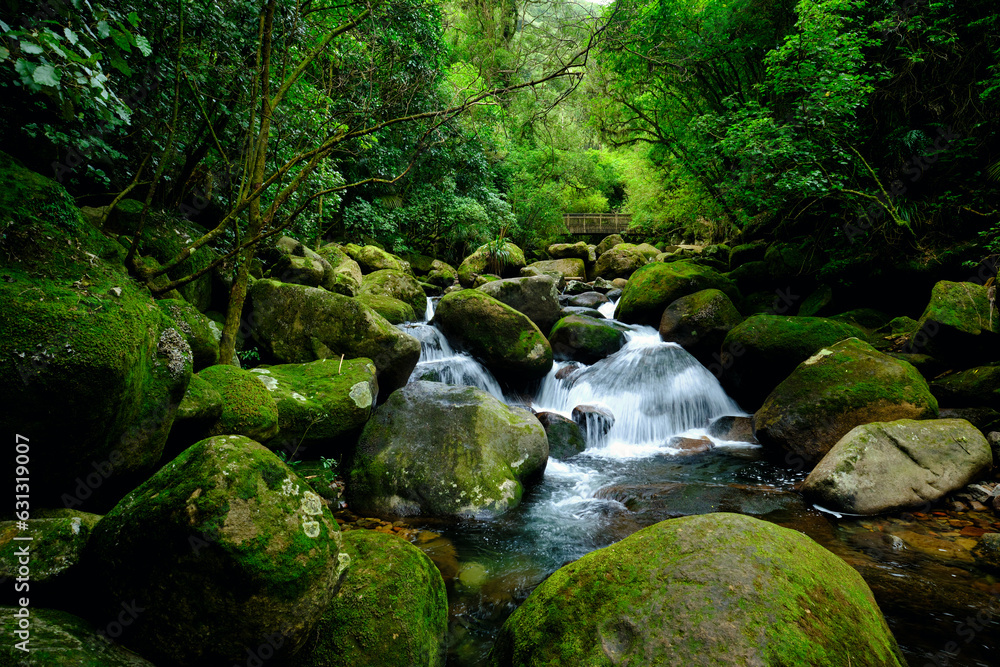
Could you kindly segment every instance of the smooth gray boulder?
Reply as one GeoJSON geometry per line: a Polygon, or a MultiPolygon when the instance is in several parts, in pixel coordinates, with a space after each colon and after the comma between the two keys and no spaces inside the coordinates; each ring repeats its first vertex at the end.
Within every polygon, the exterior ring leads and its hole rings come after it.
{"type": "Polygon", "coordinates": [[[513,278],[491,282],[476,288],[527,316],[543,333],[547,333],[560,318],[561,314],[558,298],[557,280],[551,276],[541,275],[529,277],[513,278]]]}

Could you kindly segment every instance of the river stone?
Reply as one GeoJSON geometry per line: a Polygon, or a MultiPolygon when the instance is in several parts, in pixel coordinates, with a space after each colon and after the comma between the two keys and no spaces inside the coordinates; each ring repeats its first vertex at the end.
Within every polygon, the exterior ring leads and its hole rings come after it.
{"type": "Polygon", "coordinates": [[[634,244],[620,243],[612,247],[599,256],[594,268],[594,276],[603,278],[607,280],[621,279],[627,279],[638,269],[646,264],[648,259],[634,244]]]}
{"type": "Polygon", "coordinates": [[[591,285],[585,282],[578,280],[569,280],[566,285],[561,296],[566,297],[565,301],[566,305],[570,302],[568,297],[580,295],[593,291],[591,285]]]}
{"type": "Polygon", "coordinates": [[[910,339],[910,345],[914,350],[942,359],[970,366],[984,358],[993,359],[1000,339],[997,335],[1000,331],[1000,313],[988,298],[988,288],[976,283],[940,281],[932,289],[930,300],[919,320],[919,328],[910,339]]]}
{"type": "Polygon", "coordinates": [[[390,392],[406,383],[420,356],[420,342],[404,333],[359,301],[319,289],[280,283],[269,280],[257,280],[251,289],[253,308],[249,321],[254,338],[266,351],[282,363],[303,363],[325,358],[369,358],[376,364],[380,389],[384,392],[390,392]]]}
{"type": "Polygon", "coordinates": [[[209,383],[222,398],[222,409],[218,420],[210,427],[205,435],[241,435],[264,443],[279,433],[278,411],[265,385],[256,374],[228,365],[217,365],[205,369],[198,374],[199,378],[209,383]]]}
{"type": "Polygon", "coordinates": [[[574,279],[584,279],[586,276],[586,270],[583,260],[572,258],[538,261],[529,265],[522,271],[522,275],[529,272],[533,275],[542,275],[551,273],[555,273],[559,275],[563,281],[574,279]]]}
{"type": "Polygon", "coordinates": [[[662,340],[679,344],[704,365],[710,365],[713,360],[713,355],[717,354],[727,333],[742,321],[742,317],[726,294],[716,289],[707,289],[682,297],[671,303],[664,311],[659,324],[659,332],[662,340]]]}
{"type": "Polygon", "coordinates": [[[568,243],[553,244],[548,246],[547,251],[550,257],[554,259],[576,258],[587,262],[591,256],[591,252],[586,243],[581,241],[572,244],[568,243]]]}
{"type": "Polygon", "coordinates": [[[592,364],[620,350],[627,343],[622,328],[609,320],[574,314],[564,317],[558,321],[551,331],[549,338],[555,360],[575,360],[587,364],[592,364]]]}
{"type": "MultiPolygon", "coordinates": [[[[358,433],[370,416],[378,394],[375,365],[369,359],[360,358],[349,360],[325,359],[303,364],[288,364],[250,370],[266,387],[277,411],[280,436],[267,444],[272,450],[280,449],[290,454],[296,450],[300,458],[311,447],[330,443],[336,439],[358,433]]],[[[310,451],[313,459],[321,452],[310,451]]]]}
{"type": "Polygon", "coordinates": [[[723,342],[720,358],[706,367],[720,378],[728,394],[746,410],[753,410],[760,406],[764,398],[802,362],[822,348],[851,337],[863,337],[864,333],[858,328],[828,319],[767,315],[751,316],[730,330],[723,342]]]}
{"type": "Polygon", "coordinates": [[[573,421],[578,424],[584,434],[592,441],[598,441],[608,433],[615,423],[615,417],[610,410],[602,406],[588,405],[578,405],[573,408],[571,414],[573,421]]]}
{"type": "Polygon", "coordinates": [[[535,417],[525,409],[508,407],[481,389],[418,380],[393,393],[364,428],[350,473],[347,488],[349,503],[354,511],[385,516],[415,516],[492,518],[520,504],[525,484],[541,479],[548,456],[548,444],[543,427],[535,417]]]}
{"type": "Polygon", "coordinates": [[[849,662],[868,667],[906,665],[865,580],[846,563],[799,532],[745,516],[717,513],[663,521],[608,547],[593,552],[560,569],[546,579],[506,621],[490,655],[489,664],[496,666],[523,665],[752,665],[845,665],[849,662]]]}
{"type": "Polygon", "coordinates": [[[488,250],[489,244],[484,244],[469,256],[465,258],[458,268],[458,279],[464,288],[474,287],[477,277],[486,274],[493,274],[499,271],[499,278],[511,278],[519,276],[521,271],[526,265],[523,251],[516,245],[505,241],[504,250],[507,256],[500,259],[498,266],[493,267],[488,250]]]}
{"type": "Polygon", "coordinates": [[[360,293],[354,298],[387,320],[391,324],[396,325],[417,320],[417,314],[410,304],[389,296],[366,293],[360,293]]]}
{"type": "Polygon", "coordinates": [[[342,246],[342,250],[357,263],[364,274],[386,269],[401,271],[412,275],[412,267],[403,259],[376,246],[371,245],[359,246],[355,244],[347,244],[342,246]]]}
{"type": "Polygon", "coordinates": [[[738,298],[738,293],[734,285],[727,279],[715,271],[691,262],[681,261],[667,264],[655,262],[642,267],[632,275],[616,306],[615,317],[623,322],[642,324],[658,327],[666,308],[679,298],[707,289],[717,289],[723,291],[731,298],[738,298]]]}
{"type": "Polygon", "coordinates": [[[549,457],[557,459],[565,459],[580,453],[586,449],[586,443],[582,432],[578,424],[573,420],[551,412],[542,412],[535,414],[545,431],[549,447],[549,457]]]}
{"type": "MultiPolygon", "coordinates": [[[[766,304],[772,303],[774,294],[769,288],[773,289],[773,281],[767,265],[764,261],[751,261],[736,266],[729,272],[725,274],[737,287],[742,294],[749,295],[759,292],[763,292],[761,300],[766,304]]],[[[762,310],[768,306],[764,305],[762,310]]]]}
{"type": "Polygon", "coordinates": [[[550,331],[561,315],[558,299],[557,281],[552,276],[540,275],[542,276],[514,278],[492,282],[477,288],[525,315],[544,333],[550,331]]]}
{"type": "Polygon", "coordinates": [[[278,281],[315,287],[328,287],[326,280],[333,280],[333,269],[331,264],[321,256],[298,241],[290,237],[284,236],[275,243],[275,248],[279,251],[280,255],[269,270],[268,276],[278,281]]]}
{"type": "Polygon", "coordinates": [[[1000,571],[1000,533],[992,532],[982,535],[978,544],[972,550],[973,555],[978,565],[982,568],[995,573],[1000,571]]]}
{"type": "Polygon", "coordinates": [[[0,245],[0,425],[13,444],[15,433],[30,439],[31,503],[33,507],[91,504],[96,510],[110,505],[156,466],[192,371],[191,349],[171,321],[121,264],[124,250],[83,220],[68,193],[60,185],[28,170],[0,151],[0,210],[4,210],[4,228],[0,245]],[[98,476],[95,484],[85,481],[98,465],[108,474],[98,476]]]}
{"type": "Polygon", "coordinates": [[[443,289],[453,285],[458,279],[458,273],[456,269],[450,265],[440,260],[433,260],[431,267],[425,278],[426,282],[443,289]]]}
{"type": "Polygon", "coordinates": [[[347,296],[356,296],[359,291],[363,275],[359,265],[341,249],[339,245],[332,243],[321,247],[316,253],[330,264],[330,272],[324,278],[323,285],[329,290],[347,296]]]}
{"type": "Polygon", "coordinates": [[[951,407],[984,407],[1000,408],[1000,367],[994,366],[982,366],[955,373],[933,380],[930,384],[931,390],[941,404],[951,407]]]}
{"type": "Polygon", "coordinates": [[[707,432],[711,436],[718,439],[728,441],[745,442],[758,444],[753,432],[753,422],[751,417],[741,416],[723,416],[715,419],[708,426],[707,432]]]}
{"type": "Polygon", "coordinates": [[[351,565],[336,596],[332,599],[318,626],[316,645],[297,664],[301,667],[441,667],[445,664],[444,643],[448,622],[447,594],[442,576],[429,557],[416,547],[396,536],[368,530],[353,530],[343,534],[343,550],[351,557],[351,565]]]}
{"type": "MultiPolygon", "coordinates": [[[[110,634],[109,627],[113,630],[116,626],[98,627],[78,617],[63,611],[31,607],[30,612],[30,640],[27,645],[29,652],[23,652],[14,645],[20,640],[15,633],[18,629],[17,608],[0,606],[0,623],[5,641],[0,650],[0,667],[155,667],[152,663],[107,639],[110,634]]],[[[108,620],[117,624],[117,614],[108,620]]],[[[128,608],[125,613],[135,610],[128,608]]]]}
{"type": "Polygon", "coordinates": [[[591,290],[588,285],[589,290],[574,296],[569,300],[568,305],[572,307],[596,308],[610,301],[605,295],[599,292],[591,290]]]}
{"type": "Polygon", "coordinates": [[[219,362],[219,344],[221,337],[221,332],[218,325],[199,311],[191,304],[183,300],[171,299],[161,299],[156,302],[164,312],[173,322],[175,327],[191,348],[193,361],[193,370],[198,371],[219,362]]]}
{"type": "Polygon", "coordinates": [[[409,304],[415,313],[423,313],[426,308],[426,296],[416,279],[411,275],[398,270],[385,269],[372,272],[364,276],[361,287],[361,293],[388,296],[409,304]]]}
{"type": "Polygon", "coordinates": [[[992,453],[986,438],[970,423],[962,419],[908,420],[870,423],[856,427],[843,436],[820,462],[803,483],[802,492],[822,506],[851,513],[869,515],[916,507],[925,507],[953,491],[960,489],[992,466],[992,453]]]}
{"type": "Polygon", "coordinates": [[[774,389],[754,416],[754,428],[757,439],[791,466],[816,464],[846,434],[856,426],[878,421],[893,421],[903,419],[929,419],[937,416],[938,405],[923,377],[910,365],[882,354],[863,341],[851,338],[821,350],[798,366],[793,373],[774,389]]]}
{"type": "Polygon", "coordinates": [[[596,251],[598,258],[612,248],[617,245],[624,243],[622,237],[618,234],[613,234],[603,238],[597,246],[596,251]]]}
{"type": "Polygon", "coordinates": [[[552,367],[552,350],[548,341],[536,325],[525,315],[480,290],[476,289],[450,293],[442,297],[435,312],[434,321],[447,337],[479,359],[498,379],[517,381],[532,380],[544,377],[552,367]]]}
{"type": "Polygon", "coordinates": [[[279,660],[301,649],[322,614],[349,559],[340,553],[340,533],[331,513],[308,485],[262,445],[242,436],[220,436],[197,442],[122,500],[96,525],[87,548],[87,558],[103,588],[100,609],[112,613],[123,600],[133,600],[144,609],[127,628],[123,642],[160,665],[229,664],[246,660],[248,646],[255,648],[272,636],[280,639],[274,653],[279,660]]]}

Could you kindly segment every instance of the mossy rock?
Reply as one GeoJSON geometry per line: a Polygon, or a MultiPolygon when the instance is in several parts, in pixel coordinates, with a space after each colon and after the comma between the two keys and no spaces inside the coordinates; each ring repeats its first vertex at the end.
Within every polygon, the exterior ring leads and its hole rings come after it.
{"type": "Polygon", "coordinates": [[[617,245],[624,243],[623,238],[617,234],[613,234],[604,237],[596,247],[596,254],[598,258],[612,248],[617,245]]]}
{"type": "Polygon", "coordinates": [[[494,666],[589,665],[629,664],[655,666],[761,665],[766,666],[862,664],[871,667],[898,667],[906,664],[868,586],[854,569],[801,533],[739,514],[717,513],[664,521],[638,532],[612,546],[597,550],[562,568],[545,580],[505,622],[487,663],[494,666]]]}
{"type": "MultiPolygon", "coordinates": [[[[853,326],[872,331],[880,329],[888,325],[894,319],[889,315],[876,309],[866,308],[850,310],[834,316],[831,319],[844,322],[853,326]]],[[[882,340],[876,337],[875,342],[882,340]]]]}
{"type": "Polygon", "coordinates": [[[219,344],[221,337],[221,330],[216,323],[204,315],[188,302],[174,299],[162,299],[156,302],[164,312],[172,321],[191,349],[193,357],[193,366],[195,371],[219,363],[219,344]]]}
{"type": "Polygon", "coordinates": [[[659,325],[659,332],[662,340],[679,344],[707,367],[716,361],[723,341],[730,330],[742,322],[743,318],[730,299],[724,292],[716,289],[706,289],[680,298],[670,304],[663,312],[659,325]]]}
{"type": "Polygon", "coordinates": [[[498,379],[519,380],[531,380],[544,377],[552,367],[552,347],[537,326],[525,315],[480,290],[463,290],[442,296],[435,312],[434,321],[447,337],[479,359],[498,379]]]}
{"type": "Polygon", "coordinates": [[[864,332],[856,327],[829,319],[782,316],[762,314],[751,316],[729,331],[723,342],[719,362],[708,367],[719,376],[725,389],[745,410],[752,411],[761,405],[764,398],[802,362],[821,349],[851,337],[864,338],[864,332]]]}
{"type": "Polygon", "coordinates": [[[302,648],[329,601],[348,560],[340,554],[340,535],[336,522],[317,494],[269,450],[243,436],[219,436],[196,443],[123,499],[96,526],[87,547],[87,560],[104,586],[96,609],[106,614],[117,613],[121,600],[133,600],[144,609],[127,629],[122,641],[160,665],[231,664],[245,660],[248,647],[256,647],[271,637],[278,637],[275,659],[284,659],[302,648]]]}
{"type": "Polygon", "coordinates": [[[529,265],[522,270],[522,275],[529,276],[548,275],[553,273],[558,274],[561,280],[565,281],[573,279],[584,279],[587,274],[584,262],[576,258],[565,258],[561,259],[537,261],[529,265]]]}
{"type": "Polygon", "coordinates": [[[594,277],[599,277],[609,280],[621,278],[628,279],[637,270],[648,263],[650,258],[641,252],[635,244],[621,243],[613,246],[599,256],[595,265],[593,272],[594,277]]]}
{"type": "Polygon", "coordinates": [[[940,281],[934,285],[929,302],[919,320],[919,329],[909,340],[911,351],[924,353],[953,363],[971,366],[984,359],[995,359],[997,346],[1000,342],[1000,312],[989,300],[986,287],[976,283],[940,281]]]}
{"type": "Polygon", "coordinates": [[[222,394],[214,384],[196,374],[192,376],[177,412],[175,425],[184,421],[191,420],[213,423],[221,417],[223,405],[223,399],[222,394]]]}
{"type": "Polygon", "coordinates": [[[254,374],[231,365],[217,365],[205,369],[198,373],[199,378],[209,383],[222,397],[222,409],[218,421],[209,427],[207,435],[241,435],[264,443],[279,433],[278,411],[264,383],[254,374]]]}
{"type": "Polygon", "coordinates": [[[716,271],[691,262],[675,262],[670,264],[652,263],[642,267],[631,276],[616,307],[615,317],[622,322],[644,324],[655,327],[659,326],[665,308],[680,298],[708,288],[722,291],[731,299],[738,299],[739,295],[734,284],[716,271]]]}
{"type": "Polygon", "coordinates": [[[361,287],[361,293],[388,296],[399,300],[409,305],[415,313],[423,313],[426,309],[426,295],[415,278],[409,274],[395,270],[386,269],[373,272],[364,276],[361,287]]]}
{"type": "Polygon", "coordinates": [[[566,459],[583,452],[586,448],[586,442],[583,432],[578,424],[573,420],[555,413],[546,412],[536,414],[545,431],[549,446],[549,457],[557,459],[566,459]]]}
{"type": "Polygon", "coordinates": [[[559,320],[552,328],[549,338],[555,360],[575,360],[587,364],[592,364],[620,350],[627,343],[622,328],[605,319],[600,319],[583,315],[569,315],[559,320]]]}
{"type": "Polygon", "coordinates": [[[388,322],[395,325],[414,321],[418,318],[411,305],[398,299],[385,295],[365,293],[360,293],[355,298],[366,306],[385,318],[388,322]]]}
{"type": "Polygon", "coordinates": [[[350,257],[336,244],[331,243],[324,246],[315,252],[330,265],[331,276],[327,276],[324,286],[329,290],[347,296],[354,296],[358,293],[363,277],[359,264],[350,257]]]}
{"type": "Polygon", "coordinates": [[[492,282],[477,288],[527,316],[543,333],[550,331],[552,327],[561,316],[556,278],[546,275],[516,278],[492,282]]]}
{"type": "Polygon", "coordinates": [[[591,251],[587,244],[582,241],[574,243],[564,243],[552,244],[548,246],[547,251],[548,255],[554,259],[576,258],[586,262],[594,262],[596,258],[592,258],[591,251]]]}
{"type": "Polygon", "coordinates": [[[306,249],[310,256],[302,255],[284,254],[271,266],[266,275],[270,278],[283,282],[318,287],[329,287],[325,282],[328,274],[333,282],[332,269],[328,263],[310,250],[306,249]]]}
{"type": "Polygon", "coordinates": [[[832,315],[835,302],[833,290],[829,285],[821,285],[804,299],[801,303],[797,312],[797,316],[805,316],[809,317],[818,316],[827,316],[832,315]]]}
{"type": "Polygon", "coordinates": [[[803,494],[825,507],[854,514],[870,515],[927,505],[965,486],[992,466],[993,456],[989,443],[980,431],[965,419],[932,419],[923,421],[903,420],[862,424],[845,434],[817,465],[802,485],[803,494]]]}
{"type": "Polygon", "coordinates": [[[441,667],[445,664],[444,641],[447,629],[448,606],[444,580],[434,564],[421,550],[396,536],[367,530],[353,530],[343,534],[343,550],[351,557],[351,566],[337,595],[331,601],[318,626],[316,643],[299,663],[303,667],[441,667]]]}
{"type": "Polygon", "coordinates": [[[80,502],[112,504],[159,460],[177,408],[191,375],[191,349],[149,295],[130,278],[121,264],[123,250],[83,220],[63,187],[24,168],[0,152],[0,200],[7,225],[0,240],[0,402],[3,406],[0,424],[7,432],[24,434],[45,448],[45,455],[32,457],[32,505],[80,506],[80,502]],[[93,463],[102,464],[114,459],[113,470],[95,487],[84,485],[83,494],[75,494],[79,476],[87,477],[93,463]]]}
{"type": "Polygon", "coordinates": [[[458,273],[456,269],[450,265],[440,260],[433,260],[431,267],[425,277],[425,281],[442,289],[444,289],[454,284],[458,279],[458,273]]]}
{"type": "Polygon", "coordinates": [[[1000,367],[994,366],[982,366],[951,374],[934,380],[930,385],[931,391],[942,405],[949,407],[984,407],[1000,408],[1000,367]]]}
{"type": "Polygon", "coordinates": [[[420,356],[420,342],[403,332],[358,300],[314,288],[284,284],[269,280],[259,280],[250,288],[253,308],[250,318],[253,337],[266,352],[282,363],[303,363],[325,358],[370,358],[376,365],[380,390],[390,392],[406,383],[420,356]]]}
{"type": "Polygon", "coordinates": [[[762,300],[766,305],[761,308],[761,312],[767,309],[774,297],[774,284],[766,263],[762,261],[750,261],[734,267],[726,276],[733,282],[742,294],[749,295],[758,292],[767,293],[762,300]]]}
{"type": "Polygon", "coordinates": [[[400,257],[409,263],[413,272],[417,276],[426,276],[432,270],[433,262],[437,261],[433,257],[413,252],[408,252],[400,254],[400,257]]]}
{"type": "Polygon", "coordinates": [[[30,652],[24,652],[15,646],[20,640],[16,633],[18,629],[17,608],[0,606],[0,623],[5,641],[0,650],[0,667],[155,667],[152,663],[108,639],[118,624],[104,628],[99,628],[78,617],[63,611],[39,608],[30,608],[30,640],[26,646],[30,652]]]}
{"type": "Polygon", "coordinates": [[[734,269],[748,262],[755,261],[763,261],[767,250],[767,242],[763,241],[756,241],[756,242],[734,246],[730,249],[728,259],[731,268],[734,269]]]}
{"type": "Polygon", "coordinates": [[[418,380],[393,393],[366,425],[359,442],[347,484],[348,499],[353,511],[384,516],[425,516],[471,518],[492,518],[519,505],[526,485],[540,479],[548,458],[548,443],[540,422],[525,409],[508,407],[481,389],[418,380]]]}
{"type": "Polygon", "coordinates": [[[498,273],[499,278],[510,278],[519,276],[521,269],[526,266],[524,252],[517,245],[505,241],[504,248],[504,255],[493,262],[489,250],[489,244],[485,244],[476,249],[471,255],[465,258],[458,268],[458,279],[463,288],[473,287],[478,276],[489,273],[498,273]]]}
{"type": "Polygon", "coordinates": [[[357,434],[370,417],[378,395],[375,366],[369,359],[360,358],[350,360],[326,359],[303,364],[288,364],[250,370],[267,387],[277,412],[280,436],[268,444],[271,449],[279,448],[289,453],[296,451],[301,457],[308,449],[311,456],[320,455],[319,447],[332,444],[338,439],[357,434]]]}
{"type": "MultiPolygon", "coordinates": [[[[142,237],[140,252],[159,263],[164,264],[171,260],[192,242],[204,235],[207,231],[203,227],[176,214],[161,212],[156,212],[149,215],[142,237]]],[[[178,288],[178,292],[201,312],[208,310],[212,304],[213,294],[213,275],[211,271],[197,279],[178,288]]],[[[210,246],[203,246],[166,274],[169,279],[174,280],[190,275],[207,267],[220,256],[210,246]]]]}
{"type": "Polygon", "coordinates": [[[803,362],[771,392],[754,416],[755,435],[762,444],[773,449],[774,456],[790,466],[810,466],[816,464],[837,442],[856,426],[876,422],[906,419],[928,419],[937,417],[938,405],[925,380],[912,365],[886,356],[861,340],[851,338],[822,349],[803,362]]]}
{"type": "Polygon", "coordinates": [[[386,269],[400,271],[405,273],[412,274],[412,267],[402,258],[373,245],[359,246],[355,244],[346,244],[340,248],[357,263],[364,274],[386,269]]]}

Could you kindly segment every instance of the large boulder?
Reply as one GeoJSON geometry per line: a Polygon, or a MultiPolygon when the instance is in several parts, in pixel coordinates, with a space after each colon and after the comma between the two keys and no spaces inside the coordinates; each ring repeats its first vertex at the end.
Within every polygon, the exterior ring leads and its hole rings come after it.
{"type": "Polygon", "coordinates": [[[789,465],[814,465],[846,434],[854,427],[871,422],[935,418],[938,412],[938,405],[925,380],[913,366],[880,353],[865,342],[852,338],[820,350],[799,365],[792,374],[774,389],[754,416],[755,435],[761,443],[772,448],[789,465]]]}
{"type": "Polygon", "coordinates": [[[411,305],[393,297],[380,294],[360,293],[354,298],[387,320],[390,324],[397,325],[418,320],[417,314],[411,305]]]}
{"type": "Polygon", "coordinates": [[[586,441],[582,430],[578,424],[571,419],[552,412],[542,412],[535,414],[545,431],[549,447],[549,457],[557,459],[566,459],[583,452],[586,448],[586,441]]]}
{"type": "Polygon", "coordinates": [[[423,551],[396,536],[369,530],[353,530],[343,534],[343,551],[351,557],[351,565],[336,596],[331,601],[318,626],[315,646],[297,663],[302,667],[442,667],[445,663],[444,646],[448,617],[448,606],[444,580],[432,561],[423,551]]]}
{"type": "Polygon", "coordinates": [[[456,269],[450,265],[442,261],[436,259],[432,261],[430,270],[423,279],[428,283],[434,285],[443,289],[452,286],[458,279],[458,273],[456,269]]]}
{"type": "Polygon", "coordinates": [[[548,444],[543,427],[531,413],[522,408],[510,408],[481,389],[418,380],[393,393],[364,428],[350,473],[347,488],[349,503],[354,511],[385,516],[419,516],[485,518],[496,516],[519,505],[526,484],[541,478],[548,456],[548,444]]]}
{"type": "Polygon", "coordinates": [[[677,299],[664,310],[659,325],[659,332],[662,340],[679,344],[683,347],[704,365],[709,366],[713,360],[713,355],[717,354],[727,333],[744,320],[726,293],[716,289],[706,289],[677,299]]]}
{"type": "Polygon", "coordinates": [[[1000,312],[989,298],[989,289],[978,283],[941,281],[933,286],[929,303],[919,319],[919,328],[910,338],[908,351],[924,353],[940,359],[971,365],[984,358],[992,359],[996,357],[995,351],[1000,343],[1000,312]]]}
{"type": "Polygon", "coordinates": [[[556,279],[550,276],[540,276],[515,278],[491,282],[476,288],[527,316],[544,333],[549,332],[561,316],[556,279]]]}
{"type": "Polygon", "coordinates": [[[412,267],[403,259],[376,246],[371,245],[359,246],[355,244],[342,245],[342,250],[349,256],[356,261],[364,274],[386,269],[401,271],[405,273],[412,273],[412,267]]]}
{"type": "Polygon", "coordinates": [[[603,238],[597,246],[596,251],[598,258],[612,248],[617,245],[624,243],[623,238],[617,234],[613,234],[603,238]]]}
{"type": "Polygon", "coordinates": [[[643,266],[649,261],[647,256],[640,251],[635,244],[620,243],[603,252],[598,258],[594,268],[594,276],[603,278],[607,280],[612,280],[620,278],[627,279],[638,269],[643,266]]]}
{"type": "Polygon", "coordinates": [[[519,277],[521,269],[526,265],[523,251],[516,245],[506,241],[501,248],[495,250],[491,248],[491,244],[484,244],[469,256],[465,258],[458,268],[458,278],[463,288],[469,288],[474,286],[477,278],[485,274],[493,274],[505,278],[519,277]]]}
{"type": "Polygon", "coordinates": [[[330,273],[324,279],[324,286],[331,291],[348,296],[355,296],[359,291],[363,275],[359,264],[344,252],[339,245],[332,243],[321,247],[316,253],[330,265],[330,273]]]}
{"type": "Polygon", "coordinates": [[[420,342],[404,333],[362,303],[353,299],[319,289],[280,283],[269,280],[258,280],[251,289],[253,307],[249,322],[254,339],[280,363],[303,363],[325,358],[338,358],[342,355],[349,359],[363,357],[371,359],[377,368],[380,390],[390,392],[406,383],[420,356],[420,342]]]}
{"type": "Polygon", "coordinates": [[[56,183],[30,171],[0,152],[0,207],[4,212],[4,229],[0,239],[0,406],[0,427],[29,448],[32,506],[109,506],[156,466],[192,371],[191,349],[173,323],[122,266],[123,249],[84,221],[70,196],[56,183]]]}
{"type": "Polygon", "coordinates": [[[851,513],[869,515],[907,508],[923,507],[964,486],[992,466],[993,458],[989,443],[980,431],[964,419],[937,419],[920,421],[904,420],[864,424],[853,429],[843,436],[818,464],[803,483],[802,492],[824,507],[851,513]]]}
{"type": "Polygon", "coordinates": [[[592,364],[620,350],[626,343],[623,328],[610,321],[582,315],[569,315],[559,320],[551,330],[549,341],[552,347],[554,358],[558,360],[573,360],[588,364],[592,364]]]}
{"type": "Polygon", "coordinates": [[[444,296],[438,304],[435,314],[434,321],[446,336],[478,358],[497,378],[516,381],[537,379],[545,376],[552,367],[552,350],[548,341],[536,325],[525,315],[480,290],[461,290],[444,296]]]}
{"type": "Polygon", "coordinates": [[[718,513],[663,521],[561,568],[544,581],[504,623],[488,662],[495,667],[557,665],[756,665],[778,667],[797,665],[847,665],[846,656],[855,656],[855,665],[895,667],[906,664],[865,581],[849,565],[799,532],[741,515],[718,513]]]}
{"type": "Polygon", "coordinates": [[[273,638],[274,656],[280,660],[300,649],[319,620],[349,560],[340,554],[340,536],[336,521],[312,489],[265,447],[241,436],[220,436],[196,443],[127,496],[96,525],[87,548],[87,559],[102,587],[98,610],[116,614],[122,601],[132,601],[143,609],[127,629],[122,641],[159,665],[230,664],[246,660],[247,650],[273,638]]]}
{"type": "MultiPolygon", "coordinates": [[[[331,445],[340,438],[357,434],[370,416],[378,395],[375,365],[365,357],[350,360],[325,359],[303,364],[286,364],[252,369],[250,373],[258,378],[266,387],[277,411],[280,434],[269,446],[301,457],[315,446],[331,445]]],[[[322,452],[310,451],[311,459],[322,452]]]]}
{"type": "Polygon", "coordinates": [[[562,259],[537,261],[529,265],[522,270],[522,275],[543,275],[555,273],[561,275],[563,280],[580,279],[584,279],[587,274],[583,260],[572,258],[566,258],[562,259]]]}
{"type": "Polygon", "coordinates": [[[257,375],[231,365],[216,365],[203,370],[198,374],[198,378],[205,381],[221,396],[222,402],[219,418],[208,429],[206,436],[223,435],[241,435],[263,443],[275,437],[279,433],[278,411],[265,385],[257,375]]]}
{"type": "Polygon", "coordinates": [[[819,350],[850,337],[863,337],[864,333],[856,327],[829,319],[779,316],[762,314],[750,317],[729,331],[723,342],[720,357],[707,367],[720,379],[727,392],[746,410],[755,410],[769,393],[802,362],[819,350]]]}
{"type": "Polygon", "coordinates": [[[665,263],[655,262],[642,267],[632,275],[616,306],[615,317],[623,322],[643,324],[655,327],[659,325],[665,309],[676,300],[699,291],[710,289],[720,290],[732,299],[738,298],[738,293],[734,285],[725,277],[713,270],[691,262],[679,262],[665,263]]]}
{"type": "Polygon", "coordinates": [[[269,270],[268,276],[283,282],[329,288],[333,286],[334,277],[332,265],[314,251],[295,239],[285,236],[278,240],[275,244],[275,248],[278,252],[278,257],[269,270]]]}
{"type": "MultiPolygon", "coordinates": [[[[113,620],[105,627],[97,627],[81,618],[65,612],[51,609],[28,608],[30,628],[20,629],[18,614],[21,608],[0,608],[0,625],[5,641],[0,650],[0,667],[154,667],[153,663],[110,641],[109,637],[113,638],[121,624],[118,620],[113,620]],[[17,645],[23,638],[27,640],[24,652],[17,645]]],[[[112,618],[130,622],[133,614],[139,613],[137,608],[126,601],[112,618]]]]}
{"type": "Polygon", "coordinates": [[[593,263],[596,259],[588,245],[583,240],[572,244],[568,243],[552,244],[548,246],[547,251],[550,257],[554,259],[576,258],[586,262],[593,263]]]}
{"type": "Polygon", "coordinates": [[[175,327],[191,348],[193,361],[193,369],[197,371],[219,362],[221,331],[216,323],[200,312],[191,304],[185,301],[176,299],[162,299],[157,301],[158,305],[172,321],[175,327]]]}
{"type": "Polygon", "coordinates": [[[415,278],[411,275],[397,270],[385,269],[372,272],[364,276],[361,286],[361,293],[386,296],[394,298],[410,305],[416,314],[423,314],[426,309],[426,295],[415,278]]]}
{"type": "Polygon", "coordinates": [[[1000,408],[1000,366],[982,366],[955,373],[933,380],[930,384],[931,390],[941,405],[949,407],[983,407],[1000,408]]]}
{"type": "MultiPolygon", "coordinates": [[[[140,246],[140,252],[155,263],[164,264],[173,259],[192,243],[208,232],[203,227],[179,215],[150,211],[140,246]]],[[[204,271],[202,276],[176,289],[180,296],[204,313],[216,300],[225,298],[225,290],[219,289],[217,269],[207,270],[209,266],[219,258],[219,254],[209,246],[202,246],[166,274],[164,280],[174,280],[204,271]]]]}

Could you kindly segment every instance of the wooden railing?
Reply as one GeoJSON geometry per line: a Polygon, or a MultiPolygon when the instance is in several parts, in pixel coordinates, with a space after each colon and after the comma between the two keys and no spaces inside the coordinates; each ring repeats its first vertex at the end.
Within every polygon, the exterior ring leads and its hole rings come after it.
{"type": "Polygon", "coordinates": [[[564,214],[564,223],[570,234],[610,234],[623,232],[628,229],[632,214],[606,213],[598,214],[564,214]]]}

